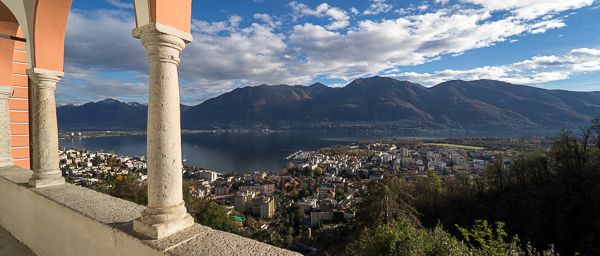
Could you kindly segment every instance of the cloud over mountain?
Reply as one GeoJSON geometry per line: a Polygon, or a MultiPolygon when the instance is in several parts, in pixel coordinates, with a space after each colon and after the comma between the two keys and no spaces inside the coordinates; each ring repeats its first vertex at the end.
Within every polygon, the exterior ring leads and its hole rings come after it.
{"type": "MultiPolygon", "coordinates": [[[[402,68],[434,62],[441,57],[461,54],[525,36],[543,33],[566,26],[567,12],[592,5],[594,0],[502,1],[462,0],[452,3],[444,1],[407,8],[400,8],[382,0],[374,0],[362,10],[345,9],[325,2],[313,6],[297,1],[287,4],[288,14],[277,15],[260,12],[244,17],[233,14],[216,21],[194,19],[192,26],[194,41],[187,46],[182,55],[181,70],[183,101],[187,103],[197,103],[231,89],[251,84],[270,83],[306,84],[319,78],[334,79],[345,81],[368,75],[383,74],[394,76],[409,76],[402,68]]],[[[110,2],[121,9],[74,10],[69,18],[66,42],[66,77],[58,92],[61,103],[82,102],[73,95],[80,93],[85,94],[82,84],[103,84],[107,91],[120,91],[127,94],[124,84],[144,85],[147,71],[145,52],[139,41],[130,37],[134,22],[131,9],[117,0],[110,2]]],[[[425,74],[416,74],[425,80],[438,81],[444,77],[468,78],[478,74],[505,72],[505,75],[488,78],[506,78],[510,81],[526,83],[569,77],[567,73],[540,73],[537,78],[519,79],[519,69],[511,64],[501,66],[484,66],[472,70],[445,75],[448,70],[425,74]]],[[[135,89],[130,97],[143,97],[143,89],[135,89]]]]}
{"type": "Polygon", "coordinates": [[[474,80],[481,79],[492,79],[521,84],[536,84],[560,80],[567,79],[572,75],[591,72],[600,71],[600,49],[581,48],[574,49],[562,55],[536,56],[530,59],[514,63],[509,65],[493,66],[487,66],[464,70],[458,70],[448,69],[432,73],[423,73],[409,72],[399,73],[398,70],[392,70],[386,71],[388,75],[401,79],[405,79],[422,83],[429,85],[440,83],[444,81],[460,79],[474,80]]]}

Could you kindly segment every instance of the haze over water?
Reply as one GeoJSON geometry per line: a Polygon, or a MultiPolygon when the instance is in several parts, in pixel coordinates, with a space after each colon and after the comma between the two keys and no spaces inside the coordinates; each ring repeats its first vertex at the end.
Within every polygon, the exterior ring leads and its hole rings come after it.
{"type": "MultiPolygon", "coordinates": [[[[310,135],[302,133],[253,133],[210,133],[188,134],[182,135],[182,144],[183,154],[187,164],[225,173],[234,172],[242,172],[247,170],[278,171],[286,164],[285,157],[298,150],[312,150],[327,146],[352,143],[353,139],[340,137],[330,138],[320,135],[310,135]]],[[[105,137],[78,139],[64,139],[60,141],[61,147],[85,149],[91,151],[98,151],[113,152],[124,155],[133,156],[141,156],[146,154],[146,136],[119,136],[117,137],[105,137]]]]}
{"type": "MultiPolygon", "coordinates": [[[[314,150],[328,146],[349,144],[360,141],[371,141],[405,137],[431,138],[436,137],[464,137],[469,136],[464,134],[445,135],[433,134],[424,134],[420,135],[373,132],[331,132],[327,133],[293,132],[277,132],[271,133],[246,132],[242,133],[208,133],[182,134],[182,144],[183,154],[187,164],[224,173],[251,171],[280,171],[287,161],[285,158],[290,154],[299,150],[314,150]]],[[[75,139],[60,139],[60,147],[84,149],[91,151],[113,152],[128,156],[143,156],[146,152],[146,136],[124,136],[75,139]]],[[[506,136],[508,135],[480,135],[478,136],[506,136]]]]}

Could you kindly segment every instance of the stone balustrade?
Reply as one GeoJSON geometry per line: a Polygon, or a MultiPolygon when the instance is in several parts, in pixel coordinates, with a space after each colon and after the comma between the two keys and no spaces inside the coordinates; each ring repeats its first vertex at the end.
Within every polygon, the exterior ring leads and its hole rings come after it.
{"type": "Polygon", "coordinates": [[[14,166],[0,167],[0,221],[0,225],[40,256],[119,255],[239,255],[301,255],[296,253],[236,235],[195,224],[171,236],[158,240],[140,238],[133,229],[133,221],[139,218],[145,207],[88,189],[67,184],[46,187],[34,188],[28,185],[33,172],[14,166]]]}

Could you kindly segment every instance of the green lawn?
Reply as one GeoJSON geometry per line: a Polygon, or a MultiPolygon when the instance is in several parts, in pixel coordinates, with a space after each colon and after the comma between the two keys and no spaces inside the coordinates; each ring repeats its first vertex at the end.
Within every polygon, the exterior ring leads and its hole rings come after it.
{"type": "Polygon", "coordinates": [[[456,148],[468,150],[481,150],[485,148],[481,147],[473,146],[454,144],[438,143],[422,143],[426,146],[445,147],[452,148],[456,148]]]}

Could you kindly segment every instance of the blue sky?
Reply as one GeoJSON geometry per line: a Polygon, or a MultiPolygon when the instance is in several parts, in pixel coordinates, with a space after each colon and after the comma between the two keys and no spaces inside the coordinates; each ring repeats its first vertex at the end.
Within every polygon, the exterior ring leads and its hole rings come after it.
{"type": "MultiPolygon", "coordinates": [[[[600,2],[592,0],[440,0],[414,1],[388,0],[344,0],[316,1],[248,0],[204,1],[194,0],[193,4],[192,31],[195,40],[183,50],[180,70],[182,103],[196,104],[238,87],[266,84],[308,84],[322,82],[331,86],[342,86],[356,78],[381,75],[414,82],[427,86],[454,79],[494,79],[544,88],[600,92],[600,2]]],[[[57,92],[58,104],[78,104],[110,97],[125,101],[145,102],[147,93],[147,66],[144,50],[138,40],[132,38],[133,10],[129,1],[115,0],[74,1],[68,23],[65,53],[65,77],[57,92]]]]}

